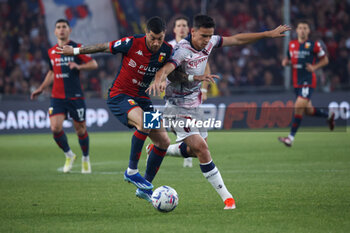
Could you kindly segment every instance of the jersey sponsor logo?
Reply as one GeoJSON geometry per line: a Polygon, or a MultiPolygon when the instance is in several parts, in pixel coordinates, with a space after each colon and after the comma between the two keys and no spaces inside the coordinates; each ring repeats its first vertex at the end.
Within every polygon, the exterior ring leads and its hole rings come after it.
{"type": "Polygon", "coordinates": [[[188,66],[192,68],[194,68],[198,67],[199,64],[206,61],[208,58],[209,57],[203,57],[203,58],[196,60],[188,62],[188,66]]]}
{"type": "Polygon", "coordinates": [[[305,58],[305,57],[310,55],[310,51],[306,50],[300,50],[302,51],[296,50],[292,51],[291,50],[290,55],[291,57],[300,58],[305,58]]]}
{"type": "Polygon", "coordinates": [[[129,63],[127,64],[133,68],[135,68],[137,66],[136,62],[132,59],[130,59],[129,63]]]}
{"type": "Polygon", "coordinates": [[[58,79],[63,78],[69,78],[69,75],[66,73],[60,73],[62,74],[58,73],[54,75],[56,76],[55,77],[58,79]]]}
{"type": "Polygon", "coordinates": [[[158,58],[158,62],[162,63],[163,62],[164,62],[166,55],[166,53],[161,52],[158,58]]]}
{"type": "Polygon", "coordinates": [[[51,59],[51,62],[54,67],[54,65],[57,66],[68,66],[70,62],[74,62],[74,57],[72,56],[63,56],[65,57],[55,58],[56,59],[51,59]]]}
{"type": "Polygon", "coordinates": [[[139,50],[135,53],[141,56],[143,56],[143,54],[141,50],[139,50]]]}
{"type": "Polygon", "coordinates": [[[303,64],[293,64],[292,68],[293,67],[295,69],[302,69],[303,68],[303,64]]]}
{"type": "Polygon", "coordinates": [[[154,75],[159,69],[160,68],[148,66],[142,65],[141,64],[137,72],[142,75],[154,75]]]}
{"type": "Polygon", "coordinates": [[[135,79],[132,79],[133,84],[136,85],[140,86],[141,87],[148,87],[148,85],[146,83],[139,81],[135,79]]]}

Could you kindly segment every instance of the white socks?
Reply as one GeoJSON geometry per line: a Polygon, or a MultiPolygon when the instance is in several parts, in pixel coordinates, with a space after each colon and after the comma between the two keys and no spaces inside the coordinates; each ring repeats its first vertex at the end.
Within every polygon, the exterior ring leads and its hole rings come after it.
{"type": "Polygon", "coordinates": [[[294,136],[290,135],[288,135],[288,137],[293,143],[294,139],[294,136]]]}
{"type": "Polygon", "coordinates": [[[89,162],[89,155],[85,156],[82,156],[82,161],[85,162],[89,162]]]}
{"type": "Polygon", "coordinates": [[[130,175],[134,175],[138,173],[138,169],[130,169],[128,166],[127,170],[127,174],[130,175]]]}
{"type": "Polygon", "coordinates": [[[227,189],[224,183],[220,173],[216,166],[210,171],[205,173],[203,173],[204,177],[208,180],[220,196],[224,202],[227,198],[232,198],[232,196],[227,189]]]}
{"type": "Polygon", "coordinates": [[[65,156],[68,158],[72,158],[76,155],[72,152],[72,150],[67,151],[69,152],[64,152],[65,156]]]}
{"type": "Polygon", "coordinates": [[[181,157],[183,157],[181,153],[180,146],[182,142],[179,143],[170,145],[167,150],[166,154],[170,156],[181,157]]]}

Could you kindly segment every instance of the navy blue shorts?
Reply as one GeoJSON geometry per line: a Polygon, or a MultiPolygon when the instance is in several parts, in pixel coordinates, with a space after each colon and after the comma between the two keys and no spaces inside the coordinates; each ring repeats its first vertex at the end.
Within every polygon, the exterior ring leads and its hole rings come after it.
{"type": "Polygon", "coordinates": [[[108,98],[107,103],[108,106],[110,110],[113,114],[121,123],[130,128],[131,128],[135,127],[128,124],[128,114],[133,108],[137,107],[141,107],[142,110],[146,112],[150,111],[154,111],[154,109],[151,100],[143,98],[135,97],[130,96],[125,94],[120,94],[112,98],[108,98]]]}
{"type": "Polygon", "coordinates": [[[51,103],[49,109],[49,115],[50,117],[54,115],[60,114],[64,114],[67,119],[68,115],[76,121],[81,122],[85,121],[86,113],[86,108],[85,101],[82,99],[77,99],[73,100],[67,99],[63,99],[51,98],[51,103]]]}
{"type": "Polygon", "coordinates": [[[295,88],[294,90],[297,98],[299,97],[310,100],[314,90],[314,88],[308,87],[303,87],[301,88],[295,88]]]}

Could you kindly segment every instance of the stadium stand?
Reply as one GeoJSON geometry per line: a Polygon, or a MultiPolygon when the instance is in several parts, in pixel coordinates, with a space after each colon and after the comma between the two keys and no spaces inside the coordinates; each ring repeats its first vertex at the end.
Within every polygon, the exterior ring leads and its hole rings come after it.
{"type": "MultiPolygon", "coordinates": [[[[47,60],[47,49],[51,47],[48,38],[44,17],[38,0],[13,0],[0,2],[0,98],[29,98],[29,93],[39,85],[48,69],[47,60]]],[[[291,17],[293,26],[301,18],[307,18],[312,24],[312,39],[319,39],[329,53],[330,64],[318,73],[318,91],[329,92],[345,89],[349,89],[350,83],[350,2],[345,0],[335,1],[322,0],[318,1],[291,0],[291,17]]],[[[283,69],[280,64],[283,56],[283,40],[263,40],[253,45],[242,47],[228,48],[217,50],[213,55],[210,61],[212,72],[221,75],[221,80],[217,83],[221,96],[228,96],[243,90],[251,92],[262,91],[284,91],[284,82],[283,69]]],[[[236,1],[224,0],[212,0],[208,2],[208,14],[214,18],[217,24],[216,34],[229,35],[241,32],[256,31],[262,31],[273,28],[283,21],[282,9],[275,9],[281,2],[276,0],[259,1],[247,0],[236,1]]],[[[168,23],[168,31],[166,39],[172,39],[172,24],[175,17],[179,14],[183,14],[191,18],[195,14],[200,13],[200,0],[173,0],[170,5],[161,0],[151,0],[149,1],[135,1],[142,24],[151,16],[158,15],[164,18],[168,23]]],[[[105,97],[108,88],[113,79],[120,62],[120,58],[109,56],[96,57],[100,67],[96,72],[82,73],[81,77],[86,97],[105,97]]],[[[129,30],[121,30],[123,36],[135,33],[129,30]]],[[[50,95],[48,90],[42,98],[46,98],[50,95]]]]}

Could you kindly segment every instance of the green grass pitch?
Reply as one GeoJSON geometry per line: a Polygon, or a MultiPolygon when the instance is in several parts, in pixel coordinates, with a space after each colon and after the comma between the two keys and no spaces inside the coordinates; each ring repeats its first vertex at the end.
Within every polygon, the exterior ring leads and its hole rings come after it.
{"type": "MultiPolygon", "coordinates": [[[[307,233],[335,233],[350,232],[350,132],[299,132],[292,148],[287,148],[277,141],[277,136],[286,136],[287,132],[210,132],[208,140],[210,149],[214,162],[221,172],[227,187],[235,197],[237,210],[223,210],[224,205],[219,196],[205,179],[199,169],[198,160],[194,160],[194,168],[182,168],[183,159],[166,157],[154,182],[154,186],[168,185],[176,189],[179,195],[179,205],[173,212],[164,214],[157,211],[147,202],[135,197],[135,187],[123,181],[123,173],[128,163],[131,132],[115,133],[90,133],[90,150],[93,174],[81,175],[81,155],[76,134],[67,134],[71,147],[79,156],[71,174],[64,174],[58,170],[64,163],[64,156],[53,141],[51,134],[29,135],[0,135],[0,232],[5,233],[11,232],[28,233],[72,232],[76,233],[129,232],[222,232],[307,233]]],[[[145,172],[145,153],[143,152],[139,167],[141,174],[145,172]]]]}

